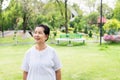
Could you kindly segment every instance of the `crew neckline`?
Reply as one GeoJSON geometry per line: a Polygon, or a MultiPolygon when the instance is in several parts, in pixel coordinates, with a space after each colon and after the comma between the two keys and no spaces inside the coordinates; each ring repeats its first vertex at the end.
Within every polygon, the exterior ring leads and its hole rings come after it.
{"type": "Polygon", "coordinates": [[[45,52],[47,50],[48,46],[47,44],[46,47],[42,50],[38,50],[34,44],[34,47],[35,51],[39,52],[40,53],[45,52]]]}

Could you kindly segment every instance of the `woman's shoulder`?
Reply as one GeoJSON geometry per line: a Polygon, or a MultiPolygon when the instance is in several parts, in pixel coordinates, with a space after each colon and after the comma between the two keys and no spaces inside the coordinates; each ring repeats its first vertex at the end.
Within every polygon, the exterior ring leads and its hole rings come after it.
{"type": "Polygon", "coordinates": [[[26,55],[30,54],[33,50],[34,50],[35,46],[31,46],[26,52],[26,55]]]}
{"type": "Polygon", "coordinates": [[[51,55],[56,55],[57,53],[57,52],[54,47],[48,46],[48,49],[49,53],[53,54],[51,55]]]}
{"type": "Polygon", "coordinates": [[[48,50],[54,51],[56,50],[52,47],[48,45],[47,44],[48,50]]]}

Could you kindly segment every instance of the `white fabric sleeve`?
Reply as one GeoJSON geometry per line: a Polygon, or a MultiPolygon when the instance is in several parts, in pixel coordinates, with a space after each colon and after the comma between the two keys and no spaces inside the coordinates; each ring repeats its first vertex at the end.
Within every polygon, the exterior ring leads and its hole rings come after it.
{"type": "Polygon", "coordinates": [[[23,62],[21,68],[22,70],[28,72],[29,68],[29,62],[28,64],[29,58],[28,52],[27,51],[24,57],[23,62]]]}
{"type": "Polygon", "coordinates": [[[53,59],[54,65],[53,69],[56,71],[60,69],[61,69],[62,66],[58,56],[56,52],[57,51],[54,51],[54,55],[53,59]]]}

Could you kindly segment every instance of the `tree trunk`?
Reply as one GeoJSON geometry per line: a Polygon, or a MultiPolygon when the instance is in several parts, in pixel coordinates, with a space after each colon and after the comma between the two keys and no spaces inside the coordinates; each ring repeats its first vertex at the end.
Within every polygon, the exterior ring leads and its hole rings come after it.
{"type": "Polygon", "coordinates": [[[67,23],[68,25],[67,13],[67,0],[65,0],[65,22],[66,34],[68,33],[68,26],[67,23]]]}
{"type": "Polygon", "coordinates": [[[4,21],[2,15],[2,6],[3,0],[0,0],[0,12],[1,24],[0,23],[2,33],[2,37],[4,37],[4,33],[3,22],[4,21]]]}
{"type": "Polygon", "coordinates": [[[27,18],[25,13],[24,12],[23,21],[23,33],[26,33],[27,22],[27,18]]]}
{"type": "Polygon", "coordinates": [[[2,37],[4,37],[4,30],[3,25],[2,23],[1,29],[2,33],[2,37]]]}

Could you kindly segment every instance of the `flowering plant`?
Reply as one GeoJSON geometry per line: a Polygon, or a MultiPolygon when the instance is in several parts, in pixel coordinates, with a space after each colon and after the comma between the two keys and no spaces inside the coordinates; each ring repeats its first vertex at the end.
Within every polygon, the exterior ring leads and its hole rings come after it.
{"type": "Polygon", "coordinates": [[[105,34],[103,38],[105,41],[118,42],[120,42],[120,35],[111,35],[105,34]]]}

